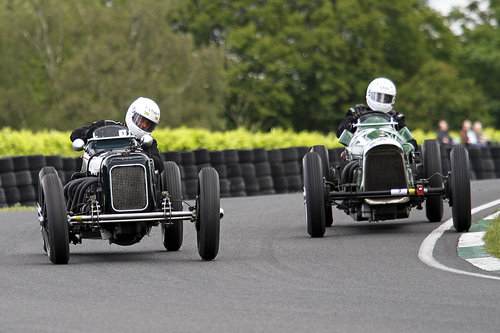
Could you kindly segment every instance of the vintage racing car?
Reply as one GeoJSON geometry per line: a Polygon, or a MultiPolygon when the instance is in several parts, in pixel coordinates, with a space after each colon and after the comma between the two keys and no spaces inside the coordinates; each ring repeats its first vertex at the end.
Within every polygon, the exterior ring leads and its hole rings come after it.
{"type": "Polygon", "coordinates": [[[215,169],[208,167],[201,169],[198,175],[198,190],[195,205],[183,210],[181,178],[179,168],[175,162],[170,161],[164,162],[164,171],[160,174],[155,169],[153,161],[142,149],[152,145],[153,138],[146,134],[140,141],[124,127],[116,125],[97,128],[85,146],[84,140],[78,139],[73,142],[73,148],[78,151],[84,150],[81,172],[76,172],[64,187],[54,167],[43,167],[39,173],[39,191],[38,214],[43,240],[44,248],[53,264],[67,264],[69,259],[69,243],[80,244],[83,238],[105,239],[112,243],[125,246],[135,244],[148,234],[153,226],[161,226],[164,247],[169,251],[178,251],[183,240],[183,220],[190,220],[196,226],[198,252],[202,259],[209,260],[216,258],[219,246],[220,219],[223,214],[220,204],[219,177],[215,169]]]}
{"type": "Polygon", "coordinates": [[[426,216],[430,222],[441,221],[443,214],[443,199],[447,199],[451,207],[454,228],[459,232],[468,231],[471,225],[471,200],[468,151],[462,146],[455,146],[451,152],[451,170],[446,174],[442,174],[440,147],[435,140],[426,140],[421,147],[421,152],[417,151],[408,141],[414,138],[406,127],[396,131],[397,122],[388,114],[381,112],[375,112],[363,116],[353,125],[357,128],[353,134],[345,129],[338,141],[345,146],[345,164],[341,171],[339,166],[330,167],[328,151],[323,145],[314,146],[303,158],[304,199],[307,233],[312,237],[323,237],[326,226],[331,226],[333,222],[332,206],[336,207],[352,217],[355,221],[374,221],[407,218],[412,207],[422,209],[425,202],[426,216]]]}

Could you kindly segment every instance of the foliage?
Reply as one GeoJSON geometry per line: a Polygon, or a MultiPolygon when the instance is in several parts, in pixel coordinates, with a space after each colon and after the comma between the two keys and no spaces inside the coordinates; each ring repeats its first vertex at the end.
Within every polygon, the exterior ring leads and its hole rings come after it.
{"type": "Polygon", "coordinates": [[[31,211],[31,210],[35,211],[36,209],[36,207],[30,206],[22,206],[22,205],[18,203],[12,206],[0,208],[0,213],[12,212],[27,211],[31,211]]]}
{"type": "Polygon", "coordinates": [[[441,117],[449,121],[451,129],[458,129],[462,120],[467,118],[500,127],[500,93],[497,88],[500,75],[500,36],[498,26],[500,4],[498,0],[473,0],[466,11],[453,13],[446,19],[429,8],[425,0],[374,1],[368,0],[165,0],[80,0],[68,1],[46,0],[4,0],[0,5],[0,127],[37,130],[48,129],[69,130],[99,119],[123,120],[128,105],[139,96],[151,97],[158,102],[162,111],[161,127],[173,128],[183,126],[220,130],[242,128],[267,132],[274,128],[328,132],[336,127],[349,107],[364,102],[365,87],[376,76],[388,76],[399,87],[395,109],[405,114],[410,127],[431,131],[441,117]],[[447,26],[448,21],[462,24],[463,34],[456,37],[447,26]],[[486,1],[491,5],[486,9],[478,4],[486,1]]]}
{"type": "MultiPolygon", "coordinates": [[[[270,149],[305,146],[309,147],[320,144],[330,148],[341,147],[334,133],[325,134],[305,131],[297,132],[276,128],[268,132],[252,131],[242,128],[224,132],[182,127],[173,129],[165,128],[155,130],[154,136],[158,143],[159,151],[179,151],[192,150],[204,148],[210,150],[265,148],[270,149]]],[[[69,137],[70,133],[52,130],[46,130],[35,132],[28,130],[13,130],[9,128],[2,128],[0,132],[0,157],[6,156],[29,155],[43,154],[44,155],[78,156],[82,153],[73,151],[69,137]]],[[[418,129],[411,132],[419,144],[428,139],[436,139],[435,132],[426,132],[418,129]]],[[[500,132],[487,128],[484,133],[493,141],[500,141],[500,132]]],[[[457,137],[457,132],[451,132],[452,136],[457,137]]]]}
{"type": "Polygon", "coordinates": [[[486,124],[490,124],[490,118],[486,112],[485,100],[481,92],[474,88],[474,81],[470,79],[460,79],[458,70],[443,62],[435,61],[430,61],[423,65],[417,74],[410,80],[401,86],[399,93],[398,109],[403,110],[409,128],[421,128],[427,130],[435,129],[439,120],[444,119],[448,121],[450,128],[460,129],[464,119],[479,120],[486,124]]]}
{"type": "Polygon", "coordinates": [[[488,227],[484,236],[483,239],[485,243],[485,250],[496,257],[500,258],[500,217],[498,217],[492,221],[488,227]]]}
{"type": "Polygon", "coordinates": [[[162,111],[162,123],[175,127],[188,122],[193,126],[217,129],[225,127],[220,120],[225,88],[221,51],[214,47],[194,48],[191,36],[187,34],[182,36],[173,33],[169,23],[165,18],[170,10],[172,1],[88,1],[80,0],[64,2],[54,0],[34,1],[11,0],[0,4],[0,78],[0,121],[3,126],[37,129],[41,128],[70,129],[100,119],[123,119],[128,105],[139,96],[151,97],[158,102],[162,111]]]}
{"type": "MultiPolygon", "coordinates": [[[[426,74],[420,70],[430,60],[450,62],[451,52],[457,41],[438,15],[427,7],[424,2],[416,0],[406,1],[376,2],[365,0],[341,0],[333,2],[328,0],[280,0],[257,1],[248,0],[228,1],[199,0],[195,1],[185,1],[174,17],[178,31],[192,33],[198,45],[217,44],[225,48],[227,73],[229,84],[229,96],[226,102],[226,114],[233,126],[255,127],[266,130],[276,126],[298,130],[309,129],[328,131],[343,118],[348,107],[363,102],[366,85],[376,76],[388,76],[399,85],[426,74]]],[[[402,110],[409,114],[418,114],[422,111],[405,101],[404,93],[398,100],[409,109],[402,110]]],[[[455,110],[449,105],[441,103],[444,112],[451,115],[455,110]]],[[[440,91],[427,89],[437,100],[440,91]]],[[[426,129],[434,127],[427,118],[426,129]]],[[[464,106],[465,110],[472,110],[474,106],[464,106]]]]}
{"type": "Polygon", "coordinates": [[[470,2],[466,10],[459,11],[457,10],[450,15],[449,20],[454,23],[459,25],[463,32],[460,37],[462,46],[458,49],[457,56],[459,67],[464,76],[472,78],[480,89],[484,92],[485,98],[482,105],[485,109],[485,113],[488,114],[493,126],[500,127],[500,92],[498,88],[500,75],[500,31],[499,27],[500,13],[500,4],[499,0],[483,1],[475,0],[470,2]]]}

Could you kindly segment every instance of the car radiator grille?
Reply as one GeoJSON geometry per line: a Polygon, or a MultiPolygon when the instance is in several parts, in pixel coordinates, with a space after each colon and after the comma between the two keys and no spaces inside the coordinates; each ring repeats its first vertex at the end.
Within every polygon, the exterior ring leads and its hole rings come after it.
{"type": "Polygon", "coordinates": [[[367,191],[386,190],[396,188],[407,188],[407,182],[404,162],[403,157],[399,151],[391,147],[383,146],[379,146],[371,149],[365,156],[364,185],[364,189],[367,191]]]}
{"type": "Polygon", "coordinates": [[[141,165],[126,165],[124,166],[116,166],[111,169],[111,196],[113,209],[118,211],[137,210],[142,210],[146,208],[148,204],[147,195],[147,190],[145,174],[145,168],[141,165]]]}

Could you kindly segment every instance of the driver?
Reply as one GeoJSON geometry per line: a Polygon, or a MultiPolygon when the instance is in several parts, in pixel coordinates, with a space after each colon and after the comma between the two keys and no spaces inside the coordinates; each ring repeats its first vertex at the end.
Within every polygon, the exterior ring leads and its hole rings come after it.
{"type": "MultiPolygon", "coordinates": [[[[357,129],[353,126],[361,116],[375,111],[387,113],[389,115],[398,123],[396,127],[398,131],[406,126],[403,115],[392,109],[395,102],[396,92],[396,88],[394,84],[391,80],[382,77],[374,79],[368,86],[366,93],[366,101],[368,105],[359,104],[348,110],[346,116],[339,125],[337,132],[337,137],[339,138],[344,130],[347,130],[353,133],[357,129]]],[[[415,139],[412,139],[407,142],[411,143],[418,151],[418,145],[415,139]]]]}
{"type": "MultiPolygon", "coordinates": [[[[157,104],[151,99],[143,97],[140,97],[133,102],[132,102],[127,111],[125,118],[126,126],[132,134],[134,134],[139,140],[146,134],[151,134],[159,122],[160,118],[160,110],[157,104]]],[[[79,138],[87,142],[88,139],[92,138],[94,130],[100,127],[108,125],[120,125],[126,127],[123,123],[112,120],[102,120],[94,122],[90,125],[79,128],[73,131],[70,137],[71,141],[73,141],[79,138]]],[[[157,144],[157,140],[153,139],[153,144],[143,151],[154,161],[155,169],[161,173],[164,169],[157,144]]]]}

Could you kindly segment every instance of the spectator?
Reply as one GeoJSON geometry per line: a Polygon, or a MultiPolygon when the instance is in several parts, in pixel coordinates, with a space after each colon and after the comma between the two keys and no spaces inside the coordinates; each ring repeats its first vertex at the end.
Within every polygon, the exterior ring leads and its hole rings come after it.
{"type": "Polygon", "coordinates": [[[459,133],[460,133],[460,137],[462,144],[467,146],[470,145],[477,144],[478,142],[477,136],[471,128],[471,121],[467,119],[465,120],[464,120],[462,124],[462,128],[459,133]]]}
{"type": "Polygon", "coordinates": [[[454,145],[455,143],[453,139],[451,137],[449,133],[449,129],[448,124],[446,120],[440,120],[438,123],[438,129],[436,132],[438,142],[443,145],[454,145]]]}
{"type": "Polygon", "coordinates": [[[482,146],[486,146],[488,144],[488,140],[487,136],[483,134],[482,129],[482,123],[479,121],[475,121],[472,125],[472,129],[474,133],[477,138],[477,144],[478,144],[482,146]]]}

